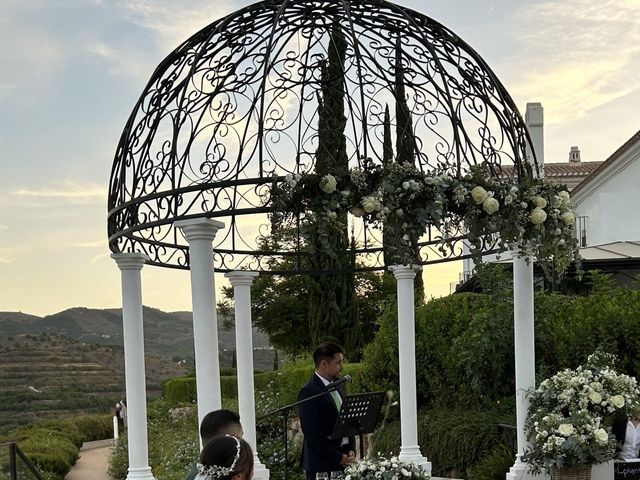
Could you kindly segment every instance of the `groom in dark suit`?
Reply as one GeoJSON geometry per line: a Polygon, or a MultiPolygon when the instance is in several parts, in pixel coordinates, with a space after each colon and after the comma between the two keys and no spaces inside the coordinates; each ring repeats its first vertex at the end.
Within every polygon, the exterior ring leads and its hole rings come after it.
{"type": "MultiPolygon", "coordinates": [[[[342,471],[345,466],[355,461],[355,443],[354,438],[330,439],[344,396],[344,383],[332,392],[299,405],[299,413],[304,439],[302,454],[302,466],[305,471],[308,480],[314,480],[318,472],[342,471]]],[[[341,346],[334,343],[327,342],[319,345],[313,353],[315,372],[309,380],[299,392],[298,401],[327,391],[326,385],[338,379],[343,368],[344,352],[341,346]]]]}

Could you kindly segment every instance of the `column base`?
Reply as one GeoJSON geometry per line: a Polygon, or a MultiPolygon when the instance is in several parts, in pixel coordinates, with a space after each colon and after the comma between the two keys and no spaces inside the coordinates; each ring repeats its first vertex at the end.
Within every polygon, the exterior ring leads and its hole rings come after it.
{"type": "Polygon", "coordinates": [[[408,463],[413,463],[419,465],[430,477],[432,468],[431,462],[429,462],[427,458],[422,455],[419,446],[409,446],[411,447],[402,446],[400,452],[398,456],[399,460],[408,463]]]}
{"type": "Polygon", "coordinates": [[[264,464],[261,463],[257,455],[254,452],[254,466],[253,479],[258,480],[269,480],[270,476],[270,472],[269,471],[264,464]]]}
{"type": "Polygon", "coordinates": [[[127,476],[125,480],[156,480],[153,475],[150,467],[134,468],[129,467],[127,476]]]}
{"type": "Polygon", "coordinates": [[[518,459],[517,459],[514,464],[506,475],[506,480],[544,480],[549,478],[548,475],[544,473],[536,474],[531,473],[527,464],[518,459]]]}

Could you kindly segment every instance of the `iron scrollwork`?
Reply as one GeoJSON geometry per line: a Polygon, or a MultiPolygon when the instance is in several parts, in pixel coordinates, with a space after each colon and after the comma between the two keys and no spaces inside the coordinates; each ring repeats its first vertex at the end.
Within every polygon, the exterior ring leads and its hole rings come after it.
{"type": "MultiPolygon", "coordinates": [[[[393,103],[398,51],[401,47],[402,75],[416,140],[416,165],[423,171],[445,170],[461,176],[472,166],[486,161],[493,175],[526,176],[525,146],[529,141],[525,126],[511,97],[482,58],[452,31],[423,14],[380,0],[282,0],[261,2],[240,10],[209,25],[178,46],[156,69],[131,113],[120,140],[111,172],[108,205],[108,232],[111,251],[144,251],[155,265],[188,269],[188,244],[172,223],[185,218],[213,217],[226,223],[214,243],[215,268],[221,272],[244,268],[272,273],[295,273],[307,270],[302,241],[294,241],[275,250],[261,248],[261,238],[268,234],[269,184],[290,173],[313,173],[315,153],[318,145],[318,94],[322,82],[320,66],[326,57],[332,24],[339,23],[348,45],[344,70],[347,151],[351,165],[360,167],[363,159],[381,164],[385,106],[393,103]],[[291,271],[273,272],[273,266],[284,263],[291,271]],[[293,262],[273,261],[289,257],[293,262]]],[[[369,270],[385,268],[379,234],[357,219],[350,220],[358,233],[356,251],[359,268],[369,270]]],[[[438,232],[433,231],[419,242],[423,265],[464,258],[463,231],[454,247],[438,251],[438,232]]]]}

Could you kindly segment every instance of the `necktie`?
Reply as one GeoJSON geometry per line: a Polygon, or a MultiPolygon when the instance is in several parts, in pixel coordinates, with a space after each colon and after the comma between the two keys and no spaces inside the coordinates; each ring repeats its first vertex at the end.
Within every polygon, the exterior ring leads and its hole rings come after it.
{"type": "Polygon", "coordinates": [[[340,411],[342,403],[342,398],[337,390],[333,390],[331,393],[331,395],[333,398],[335,404],[338,411],[340,411]]]}

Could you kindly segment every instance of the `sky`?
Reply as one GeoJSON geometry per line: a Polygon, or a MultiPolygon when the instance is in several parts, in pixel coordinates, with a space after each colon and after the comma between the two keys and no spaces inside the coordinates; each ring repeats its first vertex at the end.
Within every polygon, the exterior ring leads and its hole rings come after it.
{"type": "MultiPolygon", "coordinates": [[[[136,101],[157,64],[181,42],[213,21],[253,2],[239,0],[0,0],[0,311],[20,311],[37,315],[51,314],[72,307],[112,308],[121,306],[120,273],[109,254],[106,230],[106,199],[110,170],[119,136],[136,101]]],[[[583,161],[603,161],[640,128],[640,0],[450,0],[446,1],[398,0],[399,4],[416,10],[444,24],[472,46],[486,61],[510,93],[523,114],[527,102],[542,102],[545,115],[545,162],[567,162],[570,146],[579,145],[583,161]]],[[[189,272],[148,266],[142,270],[143,303],[166,311],[191,310],[189,272]]],[[[461,269],[460,262],[424,268],[427,296],[446,295],[461,269]]],[[[220,286],[225,279],[217,273],[216,282],[220,286]]]]}

